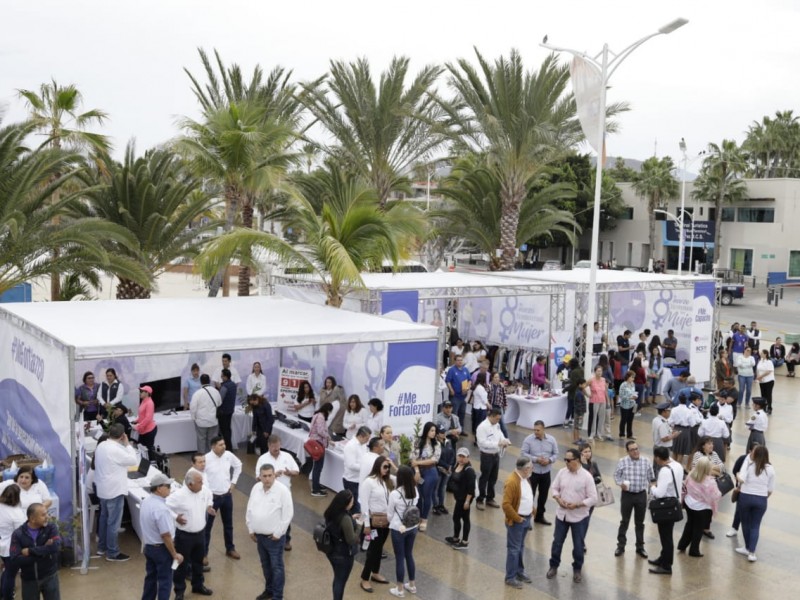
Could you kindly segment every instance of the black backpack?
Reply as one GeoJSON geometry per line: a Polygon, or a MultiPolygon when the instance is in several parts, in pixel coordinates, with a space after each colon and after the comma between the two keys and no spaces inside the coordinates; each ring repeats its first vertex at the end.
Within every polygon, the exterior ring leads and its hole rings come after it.
{"type": "Polygon", "coordinates": [[[335,538],[327,522],[325,521],[320,521],[315,526],[312,532],[313,539],[317,547],[318,551],[322,552],[327,555],[331,554],[335,545],[335,538]]]}

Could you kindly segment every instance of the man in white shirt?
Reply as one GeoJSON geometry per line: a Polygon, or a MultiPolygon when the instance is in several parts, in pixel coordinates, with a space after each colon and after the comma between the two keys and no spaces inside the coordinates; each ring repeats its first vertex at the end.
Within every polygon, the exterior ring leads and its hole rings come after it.
{"type": "Polygon", "coordinates": [[[343,483],[344,488],[349,490],[353,493],[354,503],[350,514],[360,514],[360,505],[358,501],[358,495],[360,479],[361,462],[367,453],[367,444],[371,435],[371,430],[365,426],[361,426],[357,431],[355,436],[347,442],[344,448],[344,460],[343,483]]]}
{"type": "Polygon", "coordinates": [[[128,493],[128,469],[139,464],[140,456],[130,444],[121,424],[116,423],[109,428],[108,439],[97,446],[95,453],[95,484],[101,508],[98,530],[98,555],[105,554],[108,561],[129,561],[129,556],[120,552],[118,542],[118,532],[121,522],[125,499],[128,493]]]}
{"type": "MultiPolygon", "coordinates": [[[[207,476],[210,490],[213,495],[213,509],[222,515],[224,539],[226,550],[226,556],[236,560],[240,559],[240,554],[236,551],[233,539],[233,505],[232,492],[242,471],[242,462],[232,453],[226,450],[224,439],[220,435],[211,439],[211,451],[205,455],[206,463],[205,472],[207,476]]],[[[206,564],[215,515],[209,514],[205,530],[205,551],[204,564],[206,564]]]]}
{"type": "Polygon", "coordinates": [[[219,391],[211,385],[210,376],[204,373],[200,377],[201,388],[194,393],[190,402],[190,413],[194,422],[196,434],[198,452],[206,453],[210,451],[211,440],[218,432],[217,409],[223,404],[219,391]]]}
{"type": "MultiPolygon", "coordinates": [[[[652,484],[651,495],[656,498],[676,497],[680,504],[681,496],[681,485],[684,473],[683,466],[678,462],[670,459],[669,450],[664,447],[656,447],[654,451],[654,462],[659,468],[657,476],[657,481],[652,484]]],[[[650,573],[656,574],[671,575],[674,556],[674,549],[673,532],[675,523],[670,521],[657,524],[662,549],[659,557],[648,561],[653,567],[649,569],[650,573]]]]}
{"type": "Polygon", "coordinates": [[[184,486],[172,493],[166,499],[167,507],[176,514],[177,528],[174,540],[176,552],[184,556],[184,560],[174,572],[173,581],[175,600],[183,600],[186,588],[187,567],[191,566],[191,576],[192,594],[211,595],[212,591],[205,587],[202,562],[205,552],[205,535],[206,515],[214,514],[212,493],[203,486],[203,473],[191,467],[184,476],[184,486]]]}
{"type": "Polygon", "coordinates": [[[362,483],[370,475],[376,459],[383,454],[385,447],[384,441],[379,437],[373,437],[368,441],[367,448],[367,453],[362,457],[359,475],[359,483],[362,483]]]}
{"type": "Polygon", "coordinates": [[[256,600],[283,600],[283,593],[285,578],[285,572],[283,555],[285,534],[293,517],[293,505],[290,490],[276,480],[274,467],[270,464],[265,464],[260,467],[259,480],[252,488],[246,510],[246,525],[251,538],[257,545],[265,581],[264,591],[258,596],[256,600]]]}
{"type": "MultiPolygon", "coordinates": [[[[256,464],[256,478],[260,478],[260,469],[265,464],[271,464],[274,469],[276,478],[278,482],[286,486],[287,489],[291,489],[291,478],[299,474],[299,470],[297,464],[292,456],[287,452],[281,450],[281,439],[277,434],[271,434],[268,439],[268,451],[260,456],[256,464]]],[[[291,551],[291,525],[286,530],[286,539],[284,547],[284,551],[291,551]]]]}
{"type": "Polygon", "coordinates": [[[496,508],[501,506],[494,500],[495,494],[495,487],[499,472],[500,454],[511,442],[503,436],[499,423],[502,414],[499,409],[493,408],[486,419],[478,426],[476,433],[477,442],[480,452],[480,461],[479,496],[475,507],[484,511],[485,505],[496,508]]]}

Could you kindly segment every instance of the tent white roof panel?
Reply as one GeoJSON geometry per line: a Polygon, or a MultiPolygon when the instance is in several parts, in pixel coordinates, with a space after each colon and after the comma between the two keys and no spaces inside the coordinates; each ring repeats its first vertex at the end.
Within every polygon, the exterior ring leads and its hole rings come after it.
{"type": "MultiPolygon", "coordinates": [[[[709,276],[701,277],[691,275],[679,276],[675,275],[608,269],[598,269],[596,281],[599,286],[628,284],[633,285],[639,284],[645,287],[652,285],[667,285],[673,283],[680,287],[688,287],[699,281],[710,281],[714,279],[709,276]]],[[[523,270],[493,273],[498,277],[506,277],[517,279],[533,280],[550,283],[556,283],[580,285],[589,285],[590,269],[573,269],[569,270],[539,271],[523,270]]]]}
{"type": "Polygon", "coordinates": [[[107,356],[127,356],[149,354],[168,354],[253,348],[288,347],[381,341],[436,340],[437,328],[414,324],[277,297],[256,297],[239,298],[165,299],[114,301],[0,304],[0,312],[40,330],[65,345],[74,347],[76,360],[107,356]]]}

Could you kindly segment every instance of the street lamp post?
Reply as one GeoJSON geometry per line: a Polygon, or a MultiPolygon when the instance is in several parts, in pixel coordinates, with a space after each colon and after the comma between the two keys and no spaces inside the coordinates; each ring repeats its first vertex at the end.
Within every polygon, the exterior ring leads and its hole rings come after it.
{"type": "MultiPolygon", "coordinates": [[[[657,209],[653,212],[663,214],[670,218],[678,225],[681,232],[683,231],[683,222],[687,214],[691,220],[691,229],[690,229],[693,245],[695,219],[695,215],[687,212],[684,208],[681,207],[680,218],[672,213],[662,209],[657,209]]],[[[679,258],[682,250],[681,243],[682,245],[682,237],[679,243],[679,258]]],[[[681,273],[679,268],[679,277],[681,273]]],[[[692,244],[690,248],[694,248],[692,244]]],[[[690,255],[690,261],[691,259],[691,253],[690,255]]],[[[679,266],[680,268],[680,261],[679,266]]]]}
{"type": "MultiPolygon", "coordinates": [[[[576,50],[548,45],[545,40],[540,46],[558,52],[567,52],[593,65],[600,72],[600,83],[596,149],[598,153],[596,169],[596,181],[593,210],[590,277],[588,294],[587,319],[587,327],[596,320],[597,274],[601,193],[602,185],[603,153],[606,112],[606,89],[611,76],[619,66],[634,50],[653,37],[669,34],[689,22],[683,18],[678,18],[662,27],[657,31],[642,38],[627,47],[619,53],[610,51],[607,43],[603,45],[602,51],[593,57],[576,50]],[[613,55],[609,60],[609,53],[613,55]]],[[[591,360],[584,359],[584,378],[589,382],[592,374],[591,360]]]]}

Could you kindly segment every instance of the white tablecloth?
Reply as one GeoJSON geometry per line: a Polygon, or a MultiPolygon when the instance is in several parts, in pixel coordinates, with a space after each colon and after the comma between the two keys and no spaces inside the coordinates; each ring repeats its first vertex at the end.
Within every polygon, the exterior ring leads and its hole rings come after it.
{"type": "Polygon", "coordinates": [[[513,394],[507,396],[508,404],[507,410],[504,416],[505,422],[509,423],[514,422],[521,427],[532,429],[535,421],[542,420],[546,427],[561,425],[565,417],[567,405],[567,395],[563,394],[547,398],[534,399],[523,396],[513,394]]]}
{"type": "Polygon", "coordinates": [[[301,465],[305,463],[306,459],[306,453],[303,446],[308,438],[308,432],[303,429],[291,429],[280,421],[276,420],[273,426],[273,434],[278,435],[281,439],[281,448],[287,451],[294,453],[297,457],[301,465]]]}
{"type": "Polygon", "coordinates": [[[149,489],[151,477],[160,472],[158,469],[151,465],[146,477],[128,480],[128,491],[127,502],[131,518],[132,527],[141,541],[140,514],[140,507],[142,502],[150,493],[149,489]]]}
{"type": "MultiPolygon", "coordinates": [[[[158,427],[156,438],[156,445],[160,447],[162,452],[169,454],[181,452],[188,452],[197,450],[194,423],[188,411],[179,411],[174,414],[165,415],[161,413],[156,413],[154,418],[158,427]]],[[[244,413],[238,406],[232,421],[232,442],[236,446],[246,441],[252,431],[252,417],[244,413]]]]}
{"type": "Polygon", "coordinates": [[[320,481],[322,485],[336,492],[343,490],[343,483],[344,457],[342,452],[337,448],[327,448],[323,469],[320,477],[320,481]]]}

